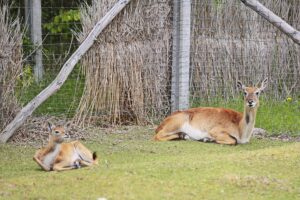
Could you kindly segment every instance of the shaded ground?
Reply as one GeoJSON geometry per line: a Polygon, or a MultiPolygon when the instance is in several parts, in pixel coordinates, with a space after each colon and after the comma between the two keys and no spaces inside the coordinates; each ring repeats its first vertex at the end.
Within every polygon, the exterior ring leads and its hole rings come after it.
{"type": "Polygon", "coordinates": [[[13,144],[0,145],[0,155],[2,159],[0,163],[0,199],[95,199],[102,197],[109,199],[256,199],[300,199],[300,179],[299,175],[300,161],[300,143],[294,142],[285,142],[267,139],[260,139],[254,138],[249,144],[233,146],[228,146],[190,141],[156,142],[152,141],[153,127],[121,127],[117,129],[96,129],[88,131],[91,137],[83,143],[91,149],[97,151],[100,159],[99,166],[59,173],[42,171],[31,159],[37,147],[30,146],[17,146],[13,144]]]}
{"type": "MultiPolygon", "coordinates": [[[[47,125],[47,120],[57,125],[63,125],[67,123],[70,123],[68,130],[73,139],[86,140],[92,140],[99,135],[105,134],[118,133],[127,134],[125,133],[130,133],[131,129],[135,129],[139,126],[121,126],[102,128],[99,127],[81,128],[65,120],[61,120],[60,118],[51,116],[45,116],[41,117],[30,118],[16,134],[11,138],[9,142],[14,144],[21,145],[42,146],[46,144],[48,140],[48,135],[49,133],[47,125]]],[[[260,128],[255,128],[253,135],[253,137],[260,139],[266,139],[277,140],[285,142],[300,142],[300,132],[296,136],[292,136],[292,134],[287,133],[275,134],[269,133],[265,130],[260,128]]],[[[147,131],[148,130],[147,134],[152,135],[154,134],[156,126],[146,126],[147,131]]]]}

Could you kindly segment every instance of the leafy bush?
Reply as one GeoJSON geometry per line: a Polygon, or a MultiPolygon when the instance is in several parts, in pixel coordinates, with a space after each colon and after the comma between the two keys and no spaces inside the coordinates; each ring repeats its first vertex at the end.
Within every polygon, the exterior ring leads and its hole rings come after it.
{"type": "Polygon", "coordinates": [[[80,14],[79,10],[66,10],[68,11],[61,10],[59,14],[60,15],[58,15],[54,17],[52,22],[44,24],[43,27],[53,34],[69,32],[70,32],[71,34],[70,29],[74,28],[74,23],[71,22],[79,22],[80,20],[80,14]]]}

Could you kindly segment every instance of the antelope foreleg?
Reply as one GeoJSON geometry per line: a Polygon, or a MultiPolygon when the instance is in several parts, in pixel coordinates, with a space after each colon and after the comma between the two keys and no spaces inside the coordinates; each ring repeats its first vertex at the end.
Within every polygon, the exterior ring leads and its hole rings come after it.
{"type": "Polygon", "coordinates": [[[37,157],[38,156],[34,156],[33,159],[40,167],[46,171],[50,171],[51,169],[42,163],[37,157]]]}
{"type": "Polygon", "coordinates": [[[213,130],[208,133],[214,138],[214,139],[216,143],[221,144],[231,145],[235,145],[237,144],[237,140],[233,137],[227,132],[223,130],[213,130]]]}

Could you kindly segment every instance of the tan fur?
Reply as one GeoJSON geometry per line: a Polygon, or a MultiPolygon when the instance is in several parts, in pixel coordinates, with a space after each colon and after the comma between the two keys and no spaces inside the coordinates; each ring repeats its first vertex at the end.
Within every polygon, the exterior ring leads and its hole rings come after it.
{"type": "Polygon", "coordinates": [[[200,136],[196,138],[206,141],[213,141],[220,144],[230,144],[245,143],[249,142],[255,123],[256,114],[259,104],[259,100],[258,98],[261,91],[265,89],[268,79],[265,79],[262,83],[260,88],[256,87],[246,87],[240,82],[238,82],[238,86],[244,93],[244,114],[230,109],[206,107],[194,108],[182,111],[178,111],[165,118],[155,131],[156,133],[154,139],[158,141],[165,141],[183,138],[187,135],[188,137],[193,136],[200,136]]]}
{"type": "Polygon", "coordinates": [[[60,171],[73,169],[84,166],[91,166],[97,164],[96,153],[92,154],[85,146],[78,141],[64,142],[65,138],[68,136],[65,132],[64,127],[60,126],[54,126],[50,127],[51,131],[49,138],[49,143],[44,147],[39,150],[37,150],[33,158],[34,161],[46,171],[60,171]]]}

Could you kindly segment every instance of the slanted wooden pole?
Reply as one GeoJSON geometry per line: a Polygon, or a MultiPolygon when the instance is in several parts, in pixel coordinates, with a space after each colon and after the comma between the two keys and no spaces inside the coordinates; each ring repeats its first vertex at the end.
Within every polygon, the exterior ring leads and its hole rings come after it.
{"type": "Polygon", "coordinates": [[[33,111],[49,97],[57,91],[63,84],[66,80],[69,75],[82,56],[84,54],[85,54],[94,43],[94,42],[98,36],[103,30],[117,15],[131,0],[119,0],[113,7],[94,27],[86,38],[75,52],[71,56],[66,62],[57,76],[51,84],[46,88],[42,91],[23,108],[22,109],[13,120],[14,121],[10,122],[2,132],[0,136],[0,143],[6,143],[7,141],[13,134],[24,122],[33,112],[33,111]]]}
{"type": "Polygon", "coordinates": [[[240,1],[256,12],[272,24],[280,30],[289,37],[296,43],[299,45],[300,45],[300,32],[294,28],[282,19],[260,3],[259,1],[255,0],[242,0],[240,1]]]}
{"type": "Polygon", "coordinates": [[[189,108],[189,80],[190,58],[190,43],[191,21],[191,0],[174,0],[173,27],[173,36],[172,69],[172,80],[171,101],[172,105],[171,111],[181,110],[189,108]]]}

